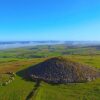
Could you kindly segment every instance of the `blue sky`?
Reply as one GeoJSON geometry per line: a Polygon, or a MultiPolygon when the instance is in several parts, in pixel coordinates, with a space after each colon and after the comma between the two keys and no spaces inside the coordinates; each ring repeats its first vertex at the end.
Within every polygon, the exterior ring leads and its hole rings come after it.
{"type": "Polygon", "coordinates": [[[93,40],[99,41],[100,39],[100,0],[0,0],[0,40],[3,41],[25,40],[84,40],[84,41],[88,40],[95,41],[93,40]]]}

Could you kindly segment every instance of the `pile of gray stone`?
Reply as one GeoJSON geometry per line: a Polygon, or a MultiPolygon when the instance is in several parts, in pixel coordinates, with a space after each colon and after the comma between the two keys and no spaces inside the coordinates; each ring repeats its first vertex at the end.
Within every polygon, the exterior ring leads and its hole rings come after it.
{"type": "Polygon", "coordinates": [[[68,59],[66,59],[62,57],[53,57],[55,58],[51,58],[35,66],[33,66],[33,69],[32,67],[29,73],[29,75],[32,79],[33,80],[40,80],[50,83],[70,83],[85,82],[94,80],[99,77],[100,77],[100,72],[98,70],[86,65],[81,64],[77,62],[72,61],[68,59]]]}

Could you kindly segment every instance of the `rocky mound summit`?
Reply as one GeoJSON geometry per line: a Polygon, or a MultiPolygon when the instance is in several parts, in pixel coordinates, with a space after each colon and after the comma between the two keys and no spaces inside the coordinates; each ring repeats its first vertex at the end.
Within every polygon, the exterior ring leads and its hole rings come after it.
{"type": "Polygon", "coordinates": [[[93,69],[93,68],[86,65],[83,65],[76,62],[72,61],[71,60],[60,57],[53,57],[55,58],[51,58],[31,68],[31,72],[29,74],[33,80],[41,80],[46,82],[55,83],[67,83],[80,82],[84,82],[91,81],[95,79],[100,76],[100,73],[95,69],[93,69]]]}

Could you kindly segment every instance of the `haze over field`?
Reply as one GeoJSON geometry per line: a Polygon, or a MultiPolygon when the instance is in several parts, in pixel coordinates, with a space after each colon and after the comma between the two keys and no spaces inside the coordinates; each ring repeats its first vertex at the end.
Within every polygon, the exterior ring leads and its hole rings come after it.
{"type": "Polygon", "coordinates": [[[0,50],[8,49],[11,48],[15,48],[24,47],[31,46],[44,45],[51,45],[60,44],[64,44],[63,40],[62,42],[60,41],[9,41],[11,42],[7,41],[9,42],[5,41],[7,42],[0,42],[0,50]]]}
{"type": "Polygon", "coordinates": [[[52,45],[63,44],[67,46],[93,46],[100,45],[100,42],[98,41],[7,41],[9,42],[6,41],[4,42],[0,42],[0,50],[2,50],[12,48],[26,47],[34,46],[43,45],[52,45]]]}

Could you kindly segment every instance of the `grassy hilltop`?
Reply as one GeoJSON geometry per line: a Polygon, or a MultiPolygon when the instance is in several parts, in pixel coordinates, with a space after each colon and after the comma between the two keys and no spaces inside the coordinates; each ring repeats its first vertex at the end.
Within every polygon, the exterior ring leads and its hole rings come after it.
{"type": "MultiPolygon", "coordinates": [[[[97,68],[99,71],[100,67],[100,51],[97,49],[93,47],[77,48],[68,48],[62,45],[57,45],[55,46],[40,46],[24,48],[12,49],[7,50],[3,51],[0,51],[0,76],[2,73],[2,75],[7,72],[12,72],[16,73],[15,80],[14,80],[9,84],[5,86],[0,86],[0,100],[24,100],[29,96],[31,92],[35,87],[35,82],[26,80],[22,78],[25,76],[25,71],[23,70],[29,68],[29,67],[40,63],[44,61],[49,58],[56,56],[64,56],[64,57],[83,64],[88,64],[86,65],[91,66],[97,68]]],[[[39,88],[35,91],[34,95],[31,95],[31,99],[34,100],[100,100],[100,79],[93,80],[95,81],[85,83],[81,83],[65,84],[67,85],[62,84],[56,85],[50,84],[43,82],[41,82],[39,88]]],[[[1,82],[7,80],[8,80],[9,76],[5,75],[6,76],[3,76],[2,80],[0,79],[1,82]]]]}

